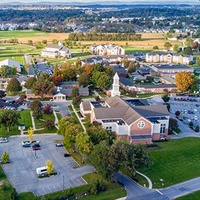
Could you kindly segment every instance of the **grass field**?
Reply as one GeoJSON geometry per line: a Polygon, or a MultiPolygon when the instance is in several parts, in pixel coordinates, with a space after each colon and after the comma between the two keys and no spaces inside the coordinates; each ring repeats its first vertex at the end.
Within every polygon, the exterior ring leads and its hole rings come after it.
{"type": "Polygon", "coordinates": [[[160,147],[160,149],[148,150],[149,152],[152,163],[148,168],[142,168],[137,170],[148,176],[152,181],[154,189],[155,188],[165,187],[191,179],[200,176],[200,164],[199,160],[200,150],[199,146],[200,146],[200,138],[185,138],[183,139],[175,140],[171,140],[167,142],[163,142],[157,143],[160,147]],[[163,178],[163,182],[159,181],[163,178]]]}
{"type": "MultiPolygon", "coordinates": [[[[25,124],[25,131],[29,129],[31,126],[32,128],[32,124],[30,115],[30,111],[25,110],[20,112],[21,120],[20,118],[19,123],[25,124]]],[[[10,132],[7,132],[6,128],[3,126],[0,127],[0,136],[7,137],[11,136],[12,135],[19,135],[20,133],[19,129],[18,131],[18,127],[17,125],[12,127],[11,126],[10,132]]],[[[4,110],[0,110],[0,115],[3,111],[4,110]]]]}
{"type": "Polygon", "coordinates": [[[41,50],[38,50],[33,47],[25,45],[13,44],[0,44],[0,61],[3,60],[8,59],[12,59],[16,61],[21,63],[24,67],[25,65],[24,53],[25,55],[26,53],[36,55],[34,54],[39,54],[41,50]]]}
{"type": "Polygon", "coordinates": [[[48,36],[49,34],[44,32],[29,30],[16,30],[14,31],[0,31],[0,39],[4,39],[19,38],[30,38],[35,37],[48,36]]]}

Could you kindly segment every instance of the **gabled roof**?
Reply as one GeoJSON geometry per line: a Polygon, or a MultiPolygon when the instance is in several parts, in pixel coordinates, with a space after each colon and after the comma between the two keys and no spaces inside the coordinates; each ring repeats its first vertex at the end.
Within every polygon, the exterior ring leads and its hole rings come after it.
{"type": "Polygon", "coordinates": [[[84,111],[90,111],[91,110],[91,106],[90,101],[83,101],[82,104],[84,111]]]}

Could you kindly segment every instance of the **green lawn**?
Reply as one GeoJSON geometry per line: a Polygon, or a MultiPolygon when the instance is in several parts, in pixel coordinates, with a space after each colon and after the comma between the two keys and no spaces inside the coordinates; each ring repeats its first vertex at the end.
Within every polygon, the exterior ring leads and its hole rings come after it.
{"type": "MultiPolygon", "coordinates": [[[[164,183],[163,187],[169,186],[178,183],[200,176],[200,164],[199,160],[200,150],[200,138],[185,138],[177,140],[171,140],[167,142],[156,143],[162,148],[158,149],[150,150],[148,149],[152,164],[147,168],[136,169],[149,177],[152,181],[154,188],[158,188],[162,187],[162,182],[164,183]]],[[[143,186],[143,181],[139,183],[143,186]]]]}
{"type": "MultiPolygon", "coordinates": [[[[32,128],[32,123],[30,115],[30,111],[26,110],[20,112],[21,120],[20,118],[19,123],[21,123],[25,124],[25,131],[28,130],[31,126],[32,128]]],[[[0,136],[7,137],[8,137],[12,135],[19,135],[20,133],[19,129],[18,131],[18,127],[17,125],[12,127],[11,126],[10,132],[7,132],[6,128],[3,126],[0,127],[0,136]]],[[[0,115],[3,111],[4,110],[0,110],[0,115]]]]}
{"type": "Polygon", "coordinates": [[[23,38],[27,37],[28,38],[42,36],[46,36],[49,34],[47,33],[38,31],[30,30],[17,30],[13,31],[0,31],[0,39],[2,39],[7,38],[5,39],[12,38],[23,38]]]}
{"type": "Polygon", "coordinates": [[[200,191],[199,191],[192,193],[182,197],[177,198],[177,200],[199,200],[200,198],[200,191]]]}
{"type": "Polygon", "coordinates": [[[17,200],[33,200],[52,199],[62,199],[62,197],[65,197],[66,200],[66,195],[70,192],[74,194],[74,198],[69,198],[72,200],[76,199],[93,200],[93,199],[98,200],[109,200],[107,199],[113,200],[122,197],[126,196],[126,192],[125,191],[119,184],[115,183],[110,183],[105,180],[102,179],[102,176],[96,173],[93,173],[85,175],[83,177],[88,183],[88,184],[81,186],[73,188],[63,191],[61,191],[49,194],[39,197],[33,197],[35,196],[31,193],[25,193],[19,194],[17,200]],[[100,193],[94,196],[95,195],[89,195],[89,189],[92,185],[95,180],[102,180],[106,186],[106,191],[100,193]],[[87,193],[87,197],[85,197],[84,193],[87,193]]]}

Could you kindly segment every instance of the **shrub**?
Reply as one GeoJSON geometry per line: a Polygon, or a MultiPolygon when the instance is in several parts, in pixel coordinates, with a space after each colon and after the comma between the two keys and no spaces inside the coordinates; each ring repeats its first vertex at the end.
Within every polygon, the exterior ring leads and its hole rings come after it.
{"type": "Polygon", "coordinates": [[[106,190],[106,187],[102,180],[98,180],[93,183],[91,188],[90,189],[90,194],[95,195],[96,195],[100,192],[102,192],[106,190]]]}
{"type": "Polygon", "coordinates": [[[48,103],[43,109],[43,113],[46,114],[52,114],[53,112],[52,108],[48,103]]]}
{"type": "Polygon", "coordinates": [[[195,132],[199,132],[199,127],[198,124],[195,128],[195,132]]]}
{"type": "Polygon", "coordinates": [[[54,128],[55,126],[54,121],[50,119],[46,119],[44,122],[44,125],[46,129],[50,130],[54,128]]]}

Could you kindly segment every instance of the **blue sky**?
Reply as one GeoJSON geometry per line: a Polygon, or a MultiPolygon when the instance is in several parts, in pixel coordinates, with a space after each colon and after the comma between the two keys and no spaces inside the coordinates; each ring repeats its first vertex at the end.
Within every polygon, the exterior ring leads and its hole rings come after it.
{"type": "Polygon", "coordinates": [[[81,0],[1,0],[1,3],[12,2],[16,2],[14,1],[26,3],[37,2],[43,1],[54,2],[86,2],[84,3],[91,2],[96,2],[98,3],[100,1],[103,2],[103,1],[108,2],[108,1],[110,2],[117,2],[115,1],[119,2],[123,3],[123,2],[140,3],[149,3],[153,2],[158,3],[175,3],[173,2],[180,3],[200,3],[199,0],[109,0],[105,1],[107,0],[98,0],[98,1],[94,0],[83,0],[85,1],[81,0]]]}

